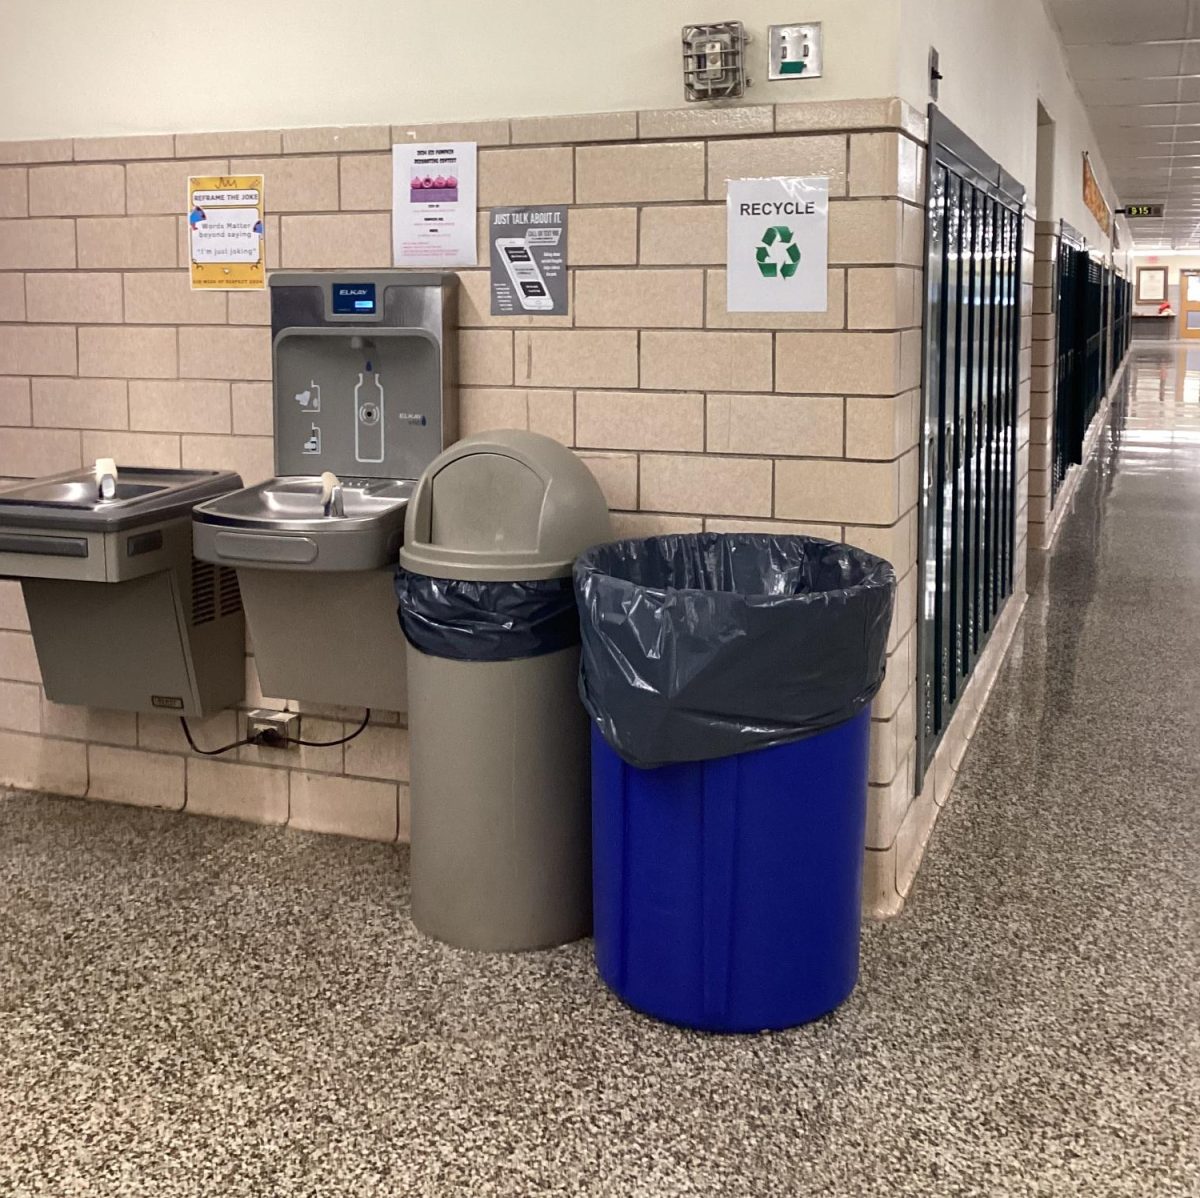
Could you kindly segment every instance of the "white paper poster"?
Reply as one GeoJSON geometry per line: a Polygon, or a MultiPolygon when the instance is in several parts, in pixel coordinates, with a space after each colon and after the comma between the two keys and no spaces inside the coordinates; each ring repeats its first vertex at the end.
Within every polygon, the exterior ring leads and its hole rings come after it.
{"type": "Polygon", "coordinates": [[[780,178],[728,180],[727,217],[727,310],[733,312],[818,312],[827,310],[828,214],[828,178],[780,178]]]}
{"type": "Polygon", "coordinates": [[[445,268],[477,264],[476,226],[477,194],[477,171],[476,142],[403,144],[393,145],[393,254],[395,266],[445,268]]]}

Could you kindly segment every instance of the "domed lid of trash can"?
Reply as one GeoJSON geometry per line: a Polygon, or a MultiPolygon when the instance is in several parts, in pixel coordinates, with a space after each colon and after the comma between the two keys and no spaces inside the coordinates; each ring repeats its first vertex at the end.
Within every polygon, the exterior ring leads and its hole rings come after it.
{"type": "Polygon", "coordinates": [[[439,455],[424,472],[409,503],[400,562],[405,569],[435,577],[472,580],[534,580],[569,576],[575,558],[585,549],[612,538],[607,502],[593,475],[573,452],[547,436],[520,430],[501,430],[468,436],[439,455]]]}

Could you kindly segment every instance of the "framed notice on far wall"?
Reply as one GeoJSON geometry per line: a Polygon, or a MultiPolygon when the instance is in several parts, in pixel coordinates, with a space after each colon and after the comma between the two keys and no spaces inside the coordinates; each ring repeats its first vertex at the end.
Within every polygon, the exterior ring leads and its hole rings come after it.
{"type": "Polygon", "coordinates": [[[1137,267],[1135,303],[1160,303],[1167,298],[1167,267],[1137,267]]]}

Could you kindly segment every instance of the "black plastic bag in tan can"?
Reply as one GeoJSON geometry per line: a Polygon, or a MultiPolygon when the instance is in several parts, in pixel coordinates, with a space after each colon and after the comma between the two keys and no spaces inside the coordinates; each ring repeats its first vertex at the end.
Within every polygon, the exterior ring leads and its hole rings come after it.
{"type": "Polygon", "coordinates": [[[395,578],[399,623],[408,642],[425,654],[459,661],[488,662],[508,661],[550,654],[577,645],[579,637],[578,619],[570,577],[523,581],[457,580],[425,576],[398,567],[395,578]]]}
{"type": "Polygon", "coordinates": [[[580,692],[583,703],[607,743],[626,761],[641,767],[712,759],[802,739],[848,720],[870,703],[883,680],[896,577],[890,563],[857,548],[811,537],[704,533],[625,540],[592,548],[575,562],[574,579],[582,633],[580,692]]]}

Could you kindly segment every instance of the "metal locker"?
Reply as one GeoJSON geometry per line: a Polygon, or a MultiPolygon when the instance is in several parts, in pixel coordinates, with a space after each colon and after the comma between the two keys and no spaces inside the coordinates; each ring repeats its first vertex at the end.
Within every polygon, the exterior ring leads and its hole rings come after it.
{"type": "Polygon", "coordinates": [[[1019,387],[1021,255],[1024,189],[931,106],[927,230],[926,332],[920,541],[918,785],[1012,587],[1014,568],[1016,434],[1019,387]]]}

